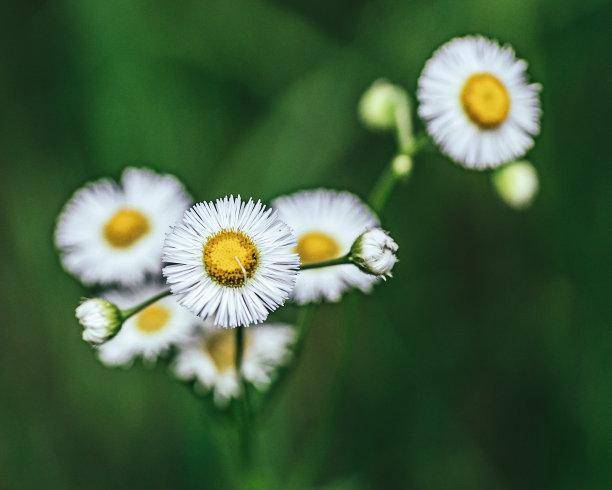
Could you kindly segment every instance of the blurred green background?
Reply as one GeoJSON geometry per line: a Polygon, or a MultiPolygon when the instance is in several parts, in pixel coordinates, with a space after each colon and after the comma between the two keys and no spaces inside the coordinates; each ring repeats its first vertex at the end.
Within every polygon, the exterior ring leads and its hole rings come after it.
{"type": "Polygon", "coordinates": [[[542,191],[531,210],[520,214],[505,207],[493,193],[487,173],[467,172],[432,153],[418,157],[412,179],[394,193],[382,219],[402,248],[394,278],[367,297],[354,293],[342,304],[320,308],[303,359],[263,427],[256,454],[263,488],[307,487],[303,474],[318,487],[345,489],[612,489],[612,339],[610,301],[612,203],[610,144],[612,3],[605,0],[416,0],[412,1],[236,0],[199,1],[143,0],[6,1],[0,9],[0,221],[1,226],[0,427],[0,489],[229,488],[232,482],[231,449],[196,399],[162,368],[104,369],[81,338],[72,310],[84,290],[60,268],[51,240],[55,217],[70,194],[89,179],[118,174],[126,164],[146,165],[181,176],[197,199],[212,199],[228,192],[269,199],[281,193],[319,185],[349,189],[364,196],[395,150],[392,136],[369,133],[359,123],[355,111],[361,92],[381,75],[414,92],[419,71],[434,48],[453,36],[477,32],[511,43],[530,64],[530,75],[544,85],[542,133],[529,157],[540,171],[542,191]],[[342,342],[355,342],[347,380],[333,381],[342,342]]]}

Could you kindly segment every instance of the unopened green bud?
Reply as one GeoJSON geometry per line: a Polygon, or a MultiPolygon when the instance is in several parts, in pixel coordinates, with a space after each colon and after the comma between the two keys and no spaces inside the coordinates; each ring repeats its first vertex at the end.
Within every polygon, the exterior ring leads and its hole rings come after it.
{"type": "Polygon", "coordinates": [[[401,88],[394,85],[385,80],[381,79],[374,82],[366,91],[362,96],[359,105],[359,114],[364,124],[370,128],[382,130],[394,128],[396,121],[396,110],[403,96],[403,92],[401,88]]]}
{"type": "Polygon", "coordinates": [[[413,164],[412,158],[409,155],[401,154],[396,156],[393,160],[391,164],[393,173],[398,177],[405,177],[409,176],[412,170],[413,164]]]}
{"type": "Polygon", "coordinates": [[[514,209],[524,209],[530,206],[538,192],[539,188],[539,180],[537,172],[533,165],[526,161],[519,161],[503,166],[494,172],[492,179],[493,184],[498,194],[504,202],[514,209]]]}

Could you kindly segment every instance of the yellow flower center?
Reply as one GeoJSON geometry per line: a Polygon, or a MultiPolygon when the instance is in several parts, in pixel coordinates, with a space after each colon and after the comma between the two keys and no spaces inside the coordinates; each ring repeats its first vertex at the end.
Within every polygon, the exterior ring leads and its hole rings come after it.
{"type": "MultiPolygon", "coordinates": [[[[231,330],[220,330],[209,337],[205,340],[202,347],[205,353],[209,355],[218,371],[223,372],[235,368],[236,346],[236,339],[235,333],[231,330]]],[[[244,345],[244,350],[248,349],[249,343],[249,337],[248,332],[245,332],[244,345]]]]}
{"type": "Polygon", "coordinates": [[[463,87],[461,93],[461,103],[466,113],[471,120],[482,129],[494,129],[506,120],[510,107],[510,97],[508,91],[502,82],[496,77],[489,73],[476,73],[468,78],[463,87]]]}
{"type": "Polygon", "coordinates": [[[104,227],[103,232],[104,237],[109,244],[116,248],[128,248],[149,232],[150,228],[148,219],[140,212],[136,210],[127,208],[123,208],[116,212],[107,222],[104,227]]]}
{"type": "Polygon", "coordinates": [[[170,318],[170,313],[168,309],[162,306],[155,304],[153,304],[142,310],[136,317],[136,327],[142,332],[149,334],[155,333],[164,328],[170,318]]]}
{"type": "Polygon", "coordinates": [[[212,279],[224,286],[231,287],[241,287],[256,271],[259,261],[259,253],[251,239],[242,232],[224,230],[211,237],[203,247],[203,258],[205,269],[212,279]]]}
{"type": "Polygon", "coordinates": [[[295,251],[299,254],[302,265],[307,264],[325,261],[339,257],[340,253],[340,246],[334,238],[325,233],[317,231],[313,231],[303,234],[299,239],[295,251]]]}

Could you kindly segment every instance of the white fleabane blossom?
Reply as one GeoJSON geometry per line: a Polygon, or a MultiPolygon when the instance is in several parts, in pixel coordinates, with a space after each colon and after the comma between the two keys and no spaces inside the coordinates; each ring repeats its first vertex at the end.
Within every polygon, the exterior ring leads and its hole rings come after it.
{"type": "MultiPolygon", "coordinates": [[[[167,352],[172,346],[187,340],[196,328],[203,325],[202,321],[185,308],[179,305],[174,297],[170,296],[160,299],[144,308],[124,321],[121,330],[111,339],[99,347],[98,354],[99,358],[102,363],[110,367],[129,365],[135,358],[141,358],[148,363],[152,363],[167,352]]],[[[163,291],[162,287],[155,285],[151,285],[128,291],[114,291],[107,293],[105,297],[121,308],[127,309],[142,303],[163,291]]]]}
{"type": "Polygon", "coordinates": [[[94,346],[102,344],[112,337],[121,326],[122,316],[121,312],[116,305],[106,300],[99,298],[92,298],[83,300],[76,309],[75,313],[78,320],[83,328],[82,339],[94,346]]]}
{"type": "MultiPolygon", "coordinates": [[[[317,189],[297,192],[293,194],[279,197],[272,202],[272,206],[277,209],[281,218],[294,230],[297,240],[296,249],[302,265],[314,264],[340,258],[348,254],[356,238],[367,229],[378,226],[379,222],[374,212],[356,196],[350,192],[325,189],[317,189]]],[[[364,292],[369,292],[377,278],[364,272],[352,264],[343,264],[326,267],[299,271],[292,298],[300,305],[323,300],[337,303],[344,292],[354,287],[364,292]]]]}
{"type": "Polygon", "coordinates": [[[392,277],[391,271],[398,259],[396,255],[398,248],[397,243],[383,230],[379,228],[374,228],[365,232],[357,238],[352,247],[350,257],[352,261],[367,273],[385,278],[385,276],[392,277]]]}
{"type": "Polygon", "coordinates": [[[417,97],[419,102],[418,114],[426,121],[428,132],[446,155],[466,168],[473,169],[491,168],[523,156],[534,144],[533,137],[539,133],[540,104],[539,100],[540,84],[529,84],[526,72],[527,62],[516,57],[513,49],[509,46],[501,46],[495,41],[479,36],[467,36],[453,39],[440,47],[426,63],[418,81],[417,97]]]}
{"type": "Polygon", "coordinates": [[[279,219],[277,211],[267,208],[259,201],[243,201],[240,196],[235,198],[231,196],[212,202],[196,204],[184,214],[182,221],[175,226],[166,237],[163,253],[164,268],[163,273],[177,301],[202,319],[211,319],[217,326],[228,327],[247,326],[265,321],[270,312],[275,310],[287,300],[294,287],[299,263],[298,255],[294,251],[296,241],[291,229],[279,219]]]}
{"type": "MultiPolygon", "coordinates": [[[[194,380],[199,388],[205,392],[212,391],[215,403],[223,408],[232,399],[240,396],[242,389],[235,363],[236,355],[236,336],[234,331],[216,328],[211,322],[207,322],[207,327],[199,330],[191,339],[178,347],[178,352],[172,367],[175,374],[179,379],[189,381],[194,380]]],[[[291,348],[296,338],[295,329],[287,325],[266,323],[260,326],[253,326],[244,332],[244,348],[240,375],[259,390],[265,390],[271,382],[277,368],[286,363],[291,357],[291,348]]]]}
{"type": "Polygon", "coordinates": [[[58,219],[55,235],[55,240],[64,268],[77,277],[86,285],[119,283],[124,286],[131,286],[141,283],[149,275],[159,275],[161,270],[161,255],[164,238],[169,228],[182,214],[192,200],[178,179],[172,175],[160,174],[148,169],[127,167],[122,173],[120,185],[109,179],[102,179],[91,183],[78,190],[65,205],[58,219]]]}

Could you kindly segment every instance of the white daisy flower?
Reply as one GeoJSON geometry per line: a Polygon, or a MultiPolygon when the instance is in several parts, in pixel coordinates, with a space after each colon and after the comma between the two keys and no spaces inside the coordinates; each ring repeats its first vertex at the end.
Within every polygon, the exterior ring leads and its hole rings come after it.
{"type": "Polygon", "coordinates": [[[267,208],[259,201],[244,202],[240,197],[231,196],[212,202],[197,204],[185,212],[183,219],[167,236],[164,247],[163,260],[166,266],[162,269],[172,292],[181,304],[203,319],[212,318],[215,324],[224,327],[246,326],[264,321],[269,313],[283,304],[293,289],[299,264],[299,258],[292,250],[296,243],[291,229],[277,217],[277,212],[267,208]]]}
{"type": "MultiPolygon", "coordinates": [[[[241,384],[235,367],[236,347],[236,331],[216,328],[209,322],[209,327],[201,330],[187,342],[181,345],[173,365],[173,371],[178,378],[185,380],[195,380],[200,388],[214,391],[214,401],[221,406],[226,405],[231,399],[239,396],[241,392],[241,384]]],[[[287,325],[275,324],[266,324],[245,329],[244,350],[241,367],[241,373],[245,380],[251,383],[259,390],[264,390],[270,383],[275,369],[287,362],[291,355],[290,347],[295,341],[296,336],[294,328],[287,325]]]]}
{"type": "Polygon", "coordinates": [[[75,314],[78,320],[83,327],[82,339],[94,346],[102,344],[112,337],[121,325],[122,318],[122,314],[116,305],[106,300],[99,298],[92,298],[83,300],[76,309],[75,314]]]}
{"type": "MultiPolygon", "coordinates": [[[[186,309],[179,305],[172,296],[162,298],[126,320],[118,334],[99,348],[98,352],[101,362],[108,366],[127,365],[137,357],[142,357],[145,361],[154,362],[157,357],[166,353],[171,346],[189,339],[196,326],[201,326],[202,322],[195,317],[186,309]]],[[[164,288],[153,286],[149,286],[134,292],[122,292],[116,291],[108,293],[105,297],[123,309],[127,309],[143,302],[161,292],[164,288]]]]}
{"type": "Polygon", "coordinates": [[[534,144],[533,138],[539,131],[540,105],[539,98],[540,84],[528,84],[526,72],[527,62],[516,57],[512,48],[508,46],[502,47],[496,42],[480,36],[467,36],[453,39],[439,48],[427,62],[418,82],[419,115],[426,121],[428,132],[446,154],[467,168],[480,169],[494,167],[524,155],[534,144]]]}
{"type": "MultiPolygon", "coordinates": [[[[296,250],[300,256],[302,265],[316,263],[342,257],[348,254],[356,238],[367,229],[378,226],[379,222],[373,211],[356,196],[351,193],[325,189],[317,189],[298,192],[294,194],[277,198],[271,205],[279,211],[280,217],[292,227],[297,237],[297,245],[296,250]]],[[[292,297],[297,303],[302,304],[323,300],[335,302],[339,301],[344,291],[354,286],[365,292],[370,291],[377,278],[362,271],[352,263],[321,268],[300,271],[292,297]]]]}
{"type": "Polygon", "coordinates": [[[158,174],[148,169],[126,168],[123,172],[120,186],[106,178],[89,184],[77,191],[65,206],[59,217],[55,233],[55,242],[60,252],[63,266],[87,285],[117,283],[124,285],[133,285],[143,281],[148,273],[157,274],[161,271],[161,253],[164,237],[170,226],[180,217],[191,201],[183,186],[174,176],[158,174]]]}
{"type": "Polygon", "coordinates": [[[356,239],[351,249],[351,260],[365,272],[385,278],[385,276],[392,277],[391,271],[398,259],[396,255],[399,247],[395,241],[383,230],[379,228],[373,228],[365,232],[356,239]]]}

